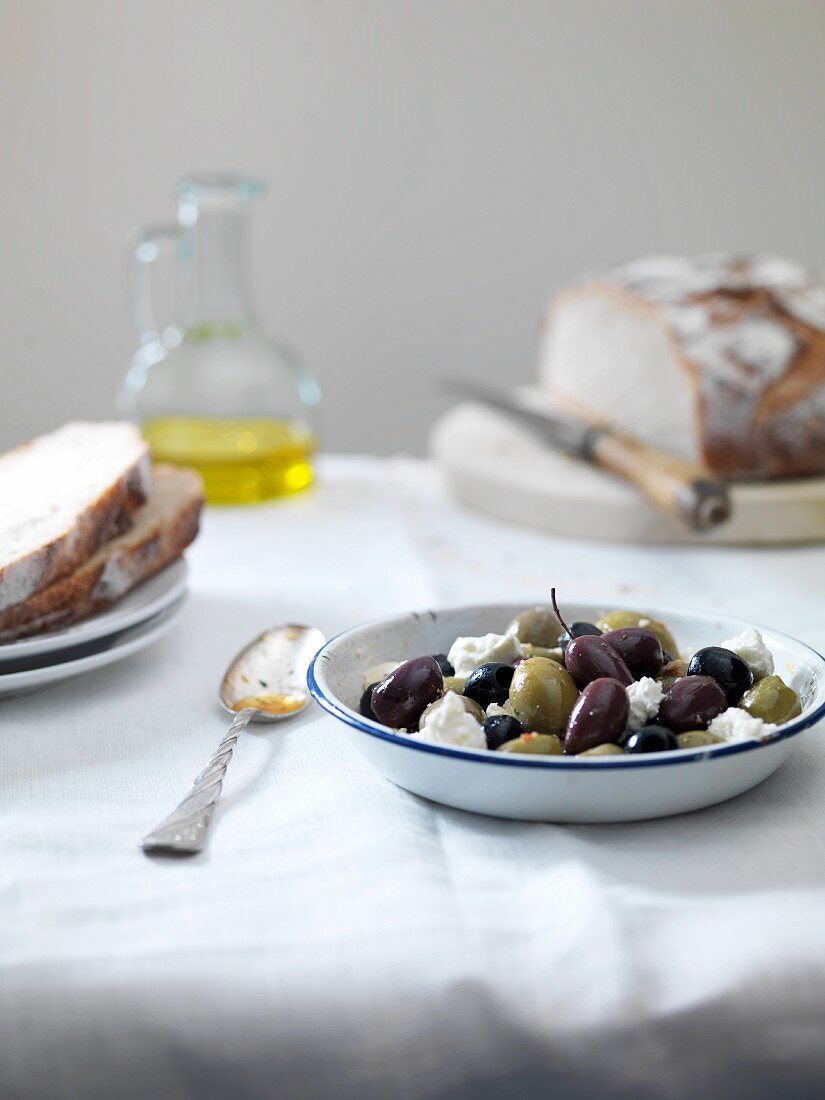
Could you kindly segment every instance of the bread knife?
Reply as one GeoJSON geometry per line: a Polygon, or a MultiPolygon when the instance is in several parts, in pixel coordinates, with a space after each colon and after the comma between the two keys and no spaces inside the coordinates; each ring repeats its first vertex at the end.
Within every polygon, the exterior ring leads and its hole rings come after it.
{"type": "Polygon", "coordinates": [[[513,418],[544,443],[565,454],[584,461],[620,477],[634,486],[659,510],[697,532],[706,531],[725,522],[730,516],[731,506],[728,488],[722,480],[710,476],[698,465],[647,445],[632,435],[595,418],[586,420],[567,413],[537,411],[506,391],[472,381],[445,379],[442,386],[451,393],[486,405],[513,418]]]}

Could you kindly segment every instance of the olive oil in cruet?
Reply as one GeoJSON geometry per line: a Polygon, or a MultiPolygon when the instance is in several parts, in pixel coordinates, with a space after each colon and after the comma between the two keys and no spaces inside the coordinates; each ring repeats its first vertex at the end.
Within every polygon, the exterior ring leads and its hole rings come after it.
{"type": "Polygon", "coordinates": [[[138,231],[134,256],[133,303],[141,343],[123,387],[120,406],[141,425],[155,461],[194,467],[203,476],[207,502],[221,504],[255,503],[300,492],[312,483],[316,436],[315,421],[319,392],[292,349],[269,338],[259,327],[250,302],[247,262],[248,201],[262,191],[259,183],[232,174],[192,176],[177,183],[178,223],[167,227],[151,227],[138,231]],[[149,291],[150,267],[163,250],[173,251],[177,260],[178,308],[183,320],[162,327],[155,319],[149,291]]]}
{"type": "Polygon", "coordinates": [[[188,417],[156,417],[145,420],[142,429],[155,461],[195,467],[203,478],[207,499],[213,503],[252,503],[299,492],[312,483],[315,438],[307,428],[276,419],[260,418],[215,419],[188,417]]]}

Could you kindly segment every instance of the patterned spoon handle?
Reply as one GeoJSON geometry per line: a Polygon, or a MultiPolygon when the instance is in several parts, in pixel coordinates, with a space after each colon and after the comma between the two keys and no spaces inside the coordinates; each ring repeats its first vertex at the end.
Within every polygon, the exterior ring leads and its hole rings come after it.
{"type": "Polygon", "coordinates": [[[196,778],[191,789],[174,811],[141,841],[141,847],[145,852],[168,851],[186,854],[194,854],[201,851],[205,844],[210,823],[222,786],[223,779],[237,741],[256,711],[252,708],[247,708],[238,712],[227,732],[205,768],[196,778]]]}

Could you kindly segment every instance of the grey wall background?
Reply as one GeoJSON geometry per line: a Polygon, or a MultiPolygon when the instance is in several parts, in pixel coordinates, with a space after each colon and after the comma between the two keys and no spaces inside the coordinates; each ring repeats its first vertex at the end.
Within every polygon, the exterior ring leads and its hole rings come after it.
{"type": "Polygon", "coordinates": [[[811,0],[696,0],[406,0],[0,0],[0,378],[0,444],[5,446],[72,416],[106,416],[134,345],[127,312],[124,237],[133,224],[172,215],[169,181],[191,169],[231,167],[265,176],[270,194],[255,214],[254,262],[260,311],[269,325],[297,342],[325,389],[327,449],[420,452],[440,402],[430,380],[440,372],[467,372],[489,379],[526,379],[531,375],[538,316],[552,289],[582,269],[652,251],[766,247],[825,265],[825,64],[825,4],[811,0]]]}

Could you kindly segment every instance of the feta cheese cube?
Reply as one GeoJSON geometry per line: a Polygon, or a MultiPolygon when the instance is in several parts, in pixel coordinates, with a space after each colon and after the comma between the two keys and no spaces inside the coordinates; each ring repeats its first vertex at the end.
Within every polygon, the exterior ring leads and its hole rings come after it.
{"type": "Polygon", "coordinates": [[[773,674],[774,670],[774,661],[771,653],[765,644],[760,632],[754,628],[749,628],[736,637],[720,643],[721,647],[730,650],[738,655],[750,668],[755,678],[760,679],[773,674]]]}
{"type": "Polygon", "coordinates": [[[759,740],[765,739],[774,733],[779,727],[751,715],[746,711],[738,707],[730,707],[711,721],[709,728],[710,732],[719,736],[725,741],[731,742],[754,739],[759,740]]]}
{"type": "Polygon", "coordinates": [[[458,637],[449,650],[448,659],[454,668],[456,676],[467,678],[479,665],[494,662],[510,664],[523,655],[523,649],[516,636],[508,634],[502,635],[490,633],[479,637],[458,637]]]}
{"type": "Polygon", "coordinates": [[[627,726],[630,730],[635,732],[639,730],[658,715],[659,709],[664,696],[664,691],[661,684],[651,677],[643,677],[625,688],[630,708],[627,726]]]}
{"type": "Polygon", "coordinates": [[[482,726],[466,709],[460,697],[455,692],[447,692],[439,703],[433,706],[424,719],[424,724],[420,730],[411,734],[411,738],[431,743],[478,749],[486,749],[486,739],[482,726]]]}

